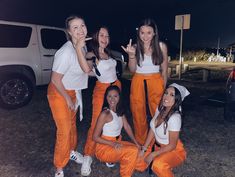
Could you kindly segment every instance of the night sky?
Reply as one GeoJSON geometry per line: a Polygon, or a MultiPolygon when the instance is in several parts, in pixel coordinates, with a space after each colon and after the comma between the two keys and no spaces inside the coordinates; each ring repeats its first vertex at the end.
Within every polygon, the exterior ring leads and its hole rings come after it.
{"type": "Polygon", "coordinates": [[[67,16],[71,14],[77,14],[84,17],[90,33],[99,25],[104,24],[109,27],[111,34],[111,38],[112,42],[116,48],[122,44],[124,45],[128,42],[129,38],[135,38],[135,28],[142,19],[148,17],[154,18],[158,26],[161,38],[167,42],[170,46],[179,47],[180,31],[175,31],[175,15],[187,14],[191,14],[191,28],[184,31],[184,48],[199,47],[217,47],[218,39],[220,37],[220,47],[226,47],[230,44],[235,42],[235,0],[161,0],[163,1],[155,0],[82,0],[26,0],[0,0],[0,20],[6,20],[24,22],[55,26],[64,27],[64,21],[67,16]]]}

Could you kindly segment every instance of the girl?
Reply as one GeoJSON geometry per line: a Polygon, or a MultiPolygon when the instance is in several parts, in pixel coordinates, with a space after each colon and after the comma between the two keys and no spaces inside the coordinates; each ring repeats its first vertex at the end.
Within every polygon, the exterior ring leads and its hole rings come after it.
{"type": "Polygon", "coordinates": [[[81,168],[81,173],[83,176],[87,176],[90,174],[91,170],[92,157],[95,152],[95,143],[92,138],[94,129],[99,115],[102,110],[102,106],[105,92],[108,86],[115,85],[121,88],[121,82],[117,78],[116,72],[116,68],[117,62],[111,57],[111,53],[108,46],[110,42],[109,32],[106,27],[100,27],[94,35],[92,42],[92,52],[87,53],[86,57],[93,60],[93,70],[98,80],[96,83],[93,93],[92,108],[92,118],[91,125],[88,132],[87,139],[84,150],[84,162],[81,168]]]}
{"type": "Polygon", "coordinates": [[[146,113],[148,108],[150,112],[152,118],[156,109],[159,104],[165,86],[167,82],[167,77],[168,59],[167,48],[164,43],[159,41],[158,31],[157,27],[155,23],[152,19],[144,19],[141,23],[137,31],[137,44],[133,47],[131,39],[126,48],[122,46],[123,50],[126,51],[129,57],[129,61],[128,64],[130,71],[135,73],[132,79],[131,88],[130,103],[133,119],[134,126],[135,136],[138,142],[143,145],[147,136],[148,128],[146,113]],[[145,106],[147,102],[148,107],[145,106]]]}
{"type": "Polygon", "coordinates": [[[120,89],[116,86],[109,86],[105,93],[104,99],[103,110],[100,115],[97,122],[94,132],[93,136],[93,140],[97,143],[95,151],[96,157],[100,160],[104,162],[109,162],[111,163],[120,162],[120,175],[123,177],[130,177],[134,171],[137,162],[138,150],[140,147],[136,140],[124,114],[120,98],[120,89]],[[123,126],[130,139],[134,142],[134,144],[126,141],[121,141],[121,132],[123,126]]]}
{"type": "Polygon", "coordinates": [[[78,163],[83,163],[83,156],[79,153],[75,151],[77,144],[76,111],[77,113],[78,104],[81,105],[81,89],[87,88],[88,76],[89,71],[90,73],[90,68],[85,58],[85,44],[87,33],[87,29],[84,21],[81,17],[75,16],[71,16],[66,19],[66,27],[68,35],[68,41],[57,51],[55,55],[54,60],[52,71],[51,81],[48,87],[48,91],[47,95],[52,114],[56,125],[57,130],[56,135],[56,141],[54,155],[54,163],[56,170],[55,177],[64,177],[63,169],[67,164],[70,158],[78,163]]]}
{"type": "Polygon", "coordinates": [[[172,168],[173,168],[181,164],[186,158],[186,153],[182,143],[179,138],[180,131],[182,122],[181,117],[181,104],[185,97],[189,95],[188,90],[183,86],[173,83],[166,89],[159,106],[153,118],[150,123],[150,128],[146,141],[142,147],[142,151],[140,152],[140,156],[143,156],[147,149],[150,148],[151,141],[155,138],[156,142],[155,151],[151,153],[147,152],[148,155],[145,158],[146,163],[149,164],[153,161],[151,168],[158,177],[173,177],[172,168]]]}

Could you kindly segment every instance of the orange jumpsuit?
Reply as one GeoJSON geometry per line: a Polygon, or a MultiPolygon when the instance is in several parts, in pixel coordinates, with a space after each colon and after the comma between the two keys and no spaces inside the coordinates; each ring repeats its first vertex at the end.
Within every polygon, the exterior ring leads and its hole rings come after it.
{"type": "Polygon", "coordinates": [[[102,110],[103,103],[104,97],[105,92],[109,85],[117,85],[120,89],[121,87],[121,82],[118,80],[117,80],[113,83],[102,83],[98,81],[96,81],[96,84],[93,92],[93,96],[92,105],[93,105],[92,110],[92,119],[91,123],[87,136],[87,138],[84,150],[84,155],[86,155],[93,156],[95,152],[95,144],[96,144],[92,139],[93,133],[98,117],[102,110]]]}
{"type": "Polygon", "coordinates": [[[151,115],[153,117],[157,107],[159,104],[162,95],[164,90],[164,84],[163,79],[160,73],[152,74],[143,74],[135,73],[132,79],[131,87],[130,104],[133,118],[135,137],[138,142],[143,145],[147,136],[148,129],[148,125],[146,115],[146,98],[144,86],[144,81],[145,79],[147,85],[148,103],[151,115]]]}
{"type": "Polygon", "coordinates": [[[96,145],[96,149],[95,154],[98,159],[104,162],[108,162],[113,163],[120,162],[120,173],[121,177],[131,177],[135,169],[139,171],[143,171],[147,168],[147,164],[146,164],[143,159],[145,158],[139,159],[138,158],[138,150],[137,146],[132,143],[125,141],[121,141],[121,137],[120,136],[117,140],[116,137],[110,137],[102,135],[102,138],[112,141],[118,141],[122,146],[120,149],[116,149],[113,147],[109,145],[101,144],[97,143],[96,145]]]}
{"type": "MultiPolygon", "coordinates": [[[[151,167],[154,173],[159,177],[174,177],[174,175],[172,172],[172,168],[173,168],[183,163],[184,160],[185,162],[186,156],[186,152],[181,141],[179,140],[178,139],[177,145],[175,149],[169,152],[164,153],[158,156],[153,160],[152,167],[151,167]]],[[[156,152],[159,148],[160,147],[156,147],[156,152]]],[[[165,145],[160,145],[163,146],[165,145]]]]}
{"type": "MultiPolygon", "coordinates": [[[[48,87],[48,91],[47,95],[49,103],[57,129],[56,136],[56,141],[54,155],[54,163],[55,167],[59,168],[63,168],[68,162],[70,158],[70,151],[76,149],[77,143],[77,138],[76,117],[76,112],[69,110],[66,101],[63,96],[61,96],[54,85],[55,84],[50,83],[48,87]]],[[[71,97],[72,101],[75,103],[76,99],[76,95],[74,90],[66,90],[67,94],[71,97]]]]}

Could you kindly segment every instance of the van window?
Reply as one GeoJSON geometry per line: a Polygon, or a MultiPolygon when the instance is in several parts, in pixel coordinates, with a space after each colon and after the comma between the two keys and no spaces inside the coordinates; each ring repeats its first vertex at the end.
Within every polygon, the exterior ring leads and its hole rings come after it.
{"type": "Polygon", "coordinates": [[[43,47],[47,49],[59,49],[67,40],[65,32],[61,30],[49,29],[41,29],[41,33],[42,43],[43,47]]]}
{"type": "Polygon", "coordinates": [[[5,48],[24,48],[28,46],[30,38],[32,32],[32,28],[30,27],[20,26],[12,25],[0,24],[0,47],[5,48]]]}

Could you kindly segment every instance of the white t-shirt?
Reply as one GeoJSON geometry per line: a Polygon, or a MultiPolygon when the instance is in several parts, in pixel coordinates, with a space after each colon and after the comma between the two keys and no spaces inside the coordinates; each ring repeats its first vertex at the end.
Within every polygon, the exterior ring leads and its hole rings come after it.
{"type": "Polygon", "coordinates": [[[142,66],[137,65],[136,73],[146,74],[153,73],[159,73],[160,69],[160,66],[158,65],[154,65],[152,61],[152,57],[144,54],[144,60],[140,61],[140,65],[142,66]]]}
{"type": "MultiPolygon", "coordinates": [[[[102,83],[111,83],[116,81],[117,79],[116,71],[116,67],[117,63],[116,60],[115,60],[111,58],[103,60],[99,60],[98,65],[97,63],[97,67],[101,75],[100,76],[96,75],[97,79],[102,83]]],[[[95,72],[93,68],[94,74],[95,72]]]]}
{"type": "Polygon", "coordinates": [[[52,71],[59,73],[64,75],[62,79],[62,82],[66,90],[79,90],[87,88],[88,84],[88,74],[84,73],[79,64],[76,51],[71,41],[68,41],[56,52],[52,69],[52,71]]]}
{"type": "Polygon", "coordinates": [[[169,131],[180,131],[182,122],[181,117],[182,116],[178,113],[173,113],[169,119],[168,122],[168,126],[166,130],[166,134],[164,134],[164,122],[162,122],[156,129],[155,126],[155,121],[159,113],[158,109],[155,114],[150,123],[150,126],[153,131],[155,135],[156,140],[161,144],[169,144],[169,131]]]}
{"type": "Polygon", "coordinates": [[[121,133],[121,132],[123,125],[122,117],[121,116],[117,116],[117,114],[111,110],[110,111],[111,115],[112,113],[113,120],[109,122],[104,124],[103,129],[103,133],[102,133],[104,136],[115,137],[119,136],[121,133]]]}

